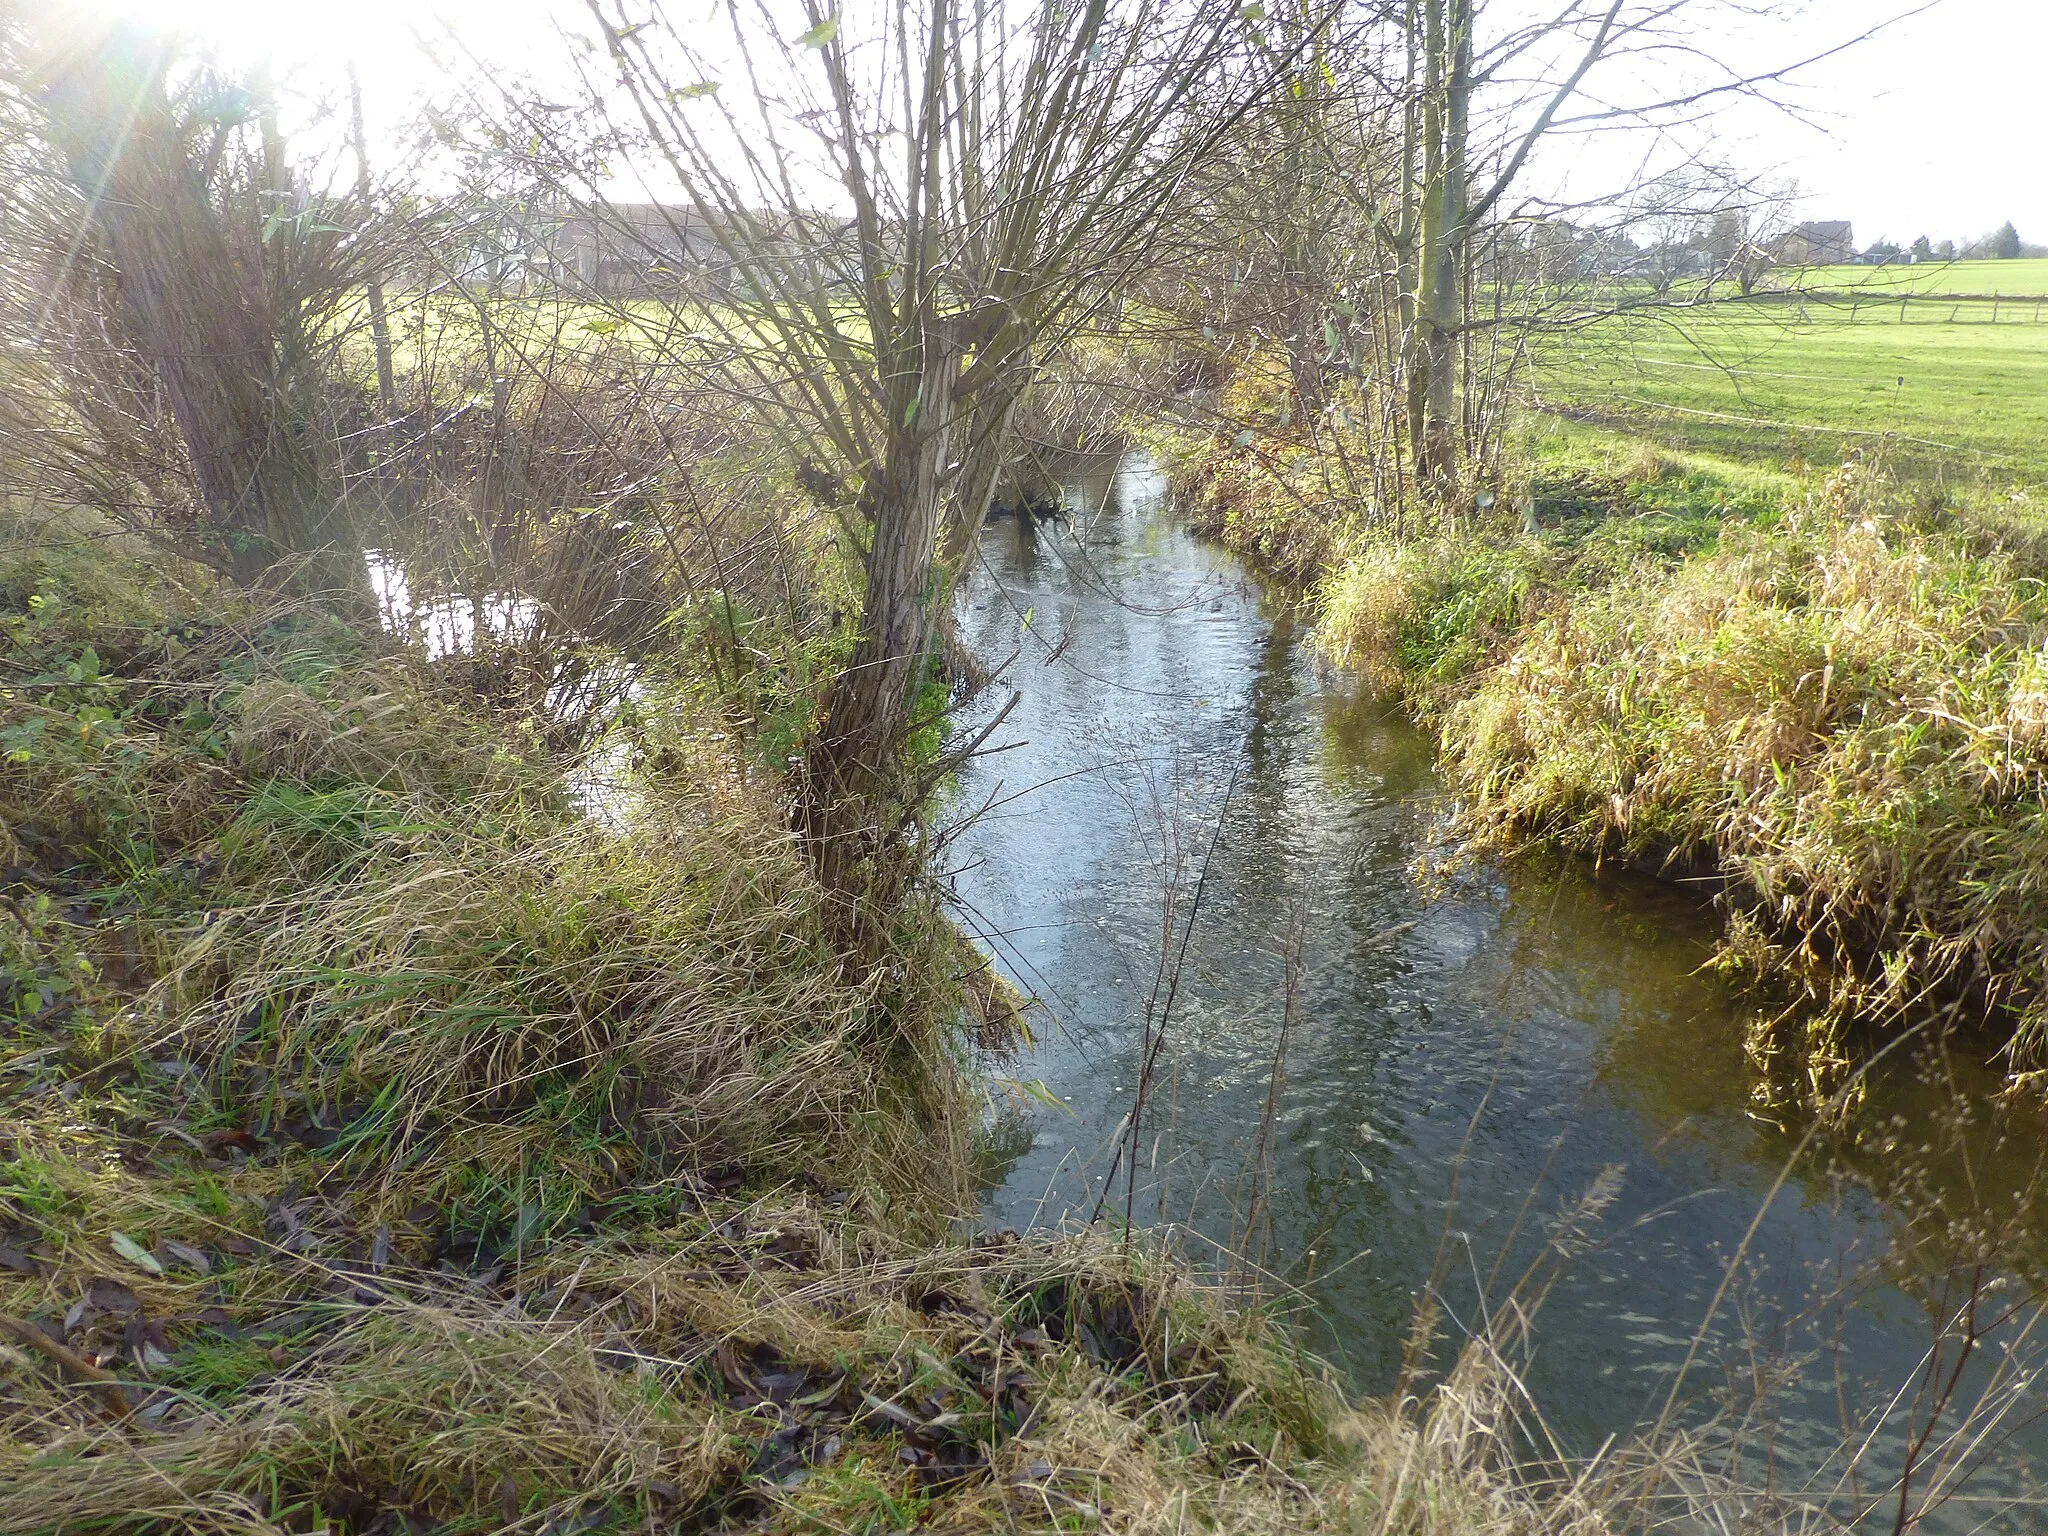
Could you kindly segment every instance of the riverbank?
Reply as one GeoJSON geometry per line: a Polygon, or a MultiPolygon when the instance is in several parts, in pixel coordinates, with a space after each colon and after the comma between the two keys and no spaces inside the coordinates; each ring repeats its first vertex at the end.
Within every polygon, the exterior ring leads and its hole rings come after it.
{"type": "Polygon", "coordinates": [[[5,1150],[0,1200],[0,1527],[10,1531],[1121,1529],[1350,1529],[1471,1534],[1544,1522],[1554,1501],[1621,1500],[1646,1487],[1633,1460],[1547,1490],[1518,1475],[1498,1425],[1510,1388],[1482,1346],[1421,1402],[1355,1407],[1264,1309],[1244,1308],[1144,1241],[960,1236],[975,1116],[974,1037],[996,1027],[953,930],[933,911],[907,913],[890,964],[849,980],[820,936],[817,901],[774,785],[699,693],[655,675],[616,733],[606,815],[589,816],[576,758],[476,699],[472,655],[433,659],[300,602],[245,594],[84,523],[4,529],[5,695],[0,697],[5,1150]]]}
{"type": "Polygon", "coordinates": [[[1325,652],[1405,702],[1435,735],[1468,832],[1496,842],[1532,837],[1704,883],[1724,904],[1723,966],[1777,1001],[1751,1045],[1766,1092],[1825,1098],[1846,1081],[1865,1041],[1938,1017],[1990,1018],[2016,1081],[2040,1072],[2047,1004],[2048,732],[2043,725],[2048,549],[2025,507],[1895,482],[1879,462],[1853,461],[1825,477],[1735,466],[1558,424],[1528,439],[1491,512],[1468,510],[1454,530],[1401,541],[1359,532],[1357,515],[1314,487],[1308,454],[1222,438],[1177,441],[1180,488],[1208,532],[1291,576],[1306,591],[1325,652]]]}

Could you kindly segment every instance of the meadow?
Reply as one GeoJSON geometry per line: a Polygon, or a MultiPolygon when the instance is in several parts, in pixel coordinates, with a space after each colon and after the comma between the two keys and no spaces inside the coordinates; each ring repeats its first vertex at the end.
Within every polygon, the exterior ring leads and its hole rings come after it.
{"type": "Polygon", "coordinates": [[[1530,388],[1542,409],[1645,437],[1663,448],[1707,453],[1743,464],[1830,467],[1855,450],[1883,450],[1890,467],[1904,478],[2011,492],[2048,487],[2048,304],[1992,295],[2048,293],[2048,262],[1984,262],[1935,267],[1842,268],[1802,274],[1811,288],[1803,297],[1784,292],[1673,310],[1642,311],[1545,343],[1534,354],[1530,388]]]}
{"type": "Polygon", "coordinates": [[[2036,298],[2048,293],[2048,259],[1980,260],[1875,266],[1849,265],[1809,268],[1789,268],[1766,276],[1765,287],[1781,290],[1826,290],[1851,288],[1899,293],[1996,295],[2036,298]]]}

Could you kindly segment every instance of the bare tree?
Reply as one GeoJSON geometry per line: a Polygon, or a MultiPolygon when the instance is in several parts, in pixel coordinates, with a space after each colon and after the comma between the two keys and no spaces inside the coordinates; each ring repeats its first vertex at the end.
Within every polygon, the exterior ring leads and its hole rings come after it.
{"type": "MultiPolygon", "coordinates": [[[[1394,19],[1406,39],[1404,185],[1394,244],[1402,263],[1409,436],[1421,478],[1443,494],[1456,489],[1461,338],[1475,323],[1467,313],[1475,253],[1501,220],[1562,211],[1530,201],[1521,190],[1532,162],[1553,138],[1621,129],[1698,130],[1729,100],[1761,97],[1803,68],[1858,44],[1901,18],[1889,15],[1822,52],[1757,70],[1723,59],[1700,44],[1722,22],[1772,9],[1722,0],[1569,0],[1541,11],[1482,0],[1404,0],[1394,19]],[[1622,59],[1638,66],[1609,87],[1622,59]]],[[[1645,162],[1635,181],[1606,190],[1597,201],[1616,207],[1632,200],[1644,180],[1674,175],[1674,167],[1645,162]]],[[[1738,240],[1720,263],[1705,266],[1718,277],[1741,274],[1738,240]]],[[[1696,134],[1682,164],[1700,165],[1696,134]]]]}
{"type": "Polygon", "coordinates": [[[591,2],[643,133],[684,195],[673,244],[715,247],[717,271],[697,313],[717,371],[771,415],[861,557],[861,620],[851,659],[830,685],[803,767],[802,825],[843,941],[854,954],[876,950],[905,872],[900,835],[947,760],[919,767],[904,760],[954,584],[1011,448],[1011,419],[1042,355],[1095,311],[1144,259],[1189,172],[1227,124],[1232,103],[1256,94],[1275,71],[1247,42],[1241,6],[1216,0],[1140,0],[1003,7],[949,0],[832,15],[813,2],[785,28],[733,7],[718,38],[702,40],[702,22],[671,26],[665,9],[636,24],[591,2]],[[1223,103],[1202,131],[1186,131],[1184,111],[1204,90],[1223,103]]]}

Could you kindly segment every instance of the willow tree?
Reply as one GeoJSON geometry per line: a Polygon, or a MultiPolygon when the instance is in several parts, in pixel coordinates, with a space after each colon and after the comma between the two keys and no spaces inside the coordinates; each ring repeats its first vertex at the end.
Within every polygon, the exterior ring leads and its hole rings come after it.
{"type": "Polygon", "coordinates": [[[1380,0],[1380,13],[1402,36],[1405,56],[1402,199],[1388,223],[1399,262],[1408,434],[1419,479],[1442,496],[1455,492],[1465,424],[1460,399],[1464,339],[1491,320],[1471,318],[1475,248],[1509,218],[1538,219],[1598,209],[1632,218],[1646,188],[1669,182],[1675,168],[1705,165],[1716,107],[1736,97],[1761,98],[1806,67],[1860,44],[1912,11],[1892,14],[1815,53],[1760,66],[1719,53],[1713,44],[1789,4],[1767,0],[1564,0],[1539,8],[1511,0],[1380,0]],[[1549,140],[1640,129],[1647,151],[1617,185],[1582,189],[1571,208],[1525,193],[1526,172],[1549,140]]]}
{"type": "Polygon", "coordinates": [[[1474,55],[1484,0],[1406,0],[1401,20],[1407,42],[1409,96],[1403,156],[1407,176],[1396,244],[1402,261],[1404,356],[1411,449],[1419,480],[1443,492],[1455,488],[1460,430],[1458,395],[1465,284],[1474,233],[1488,221],[1596,65],[1645,33],[1655,33],[1687,0],[1572,0],[1539,18],[1508,26],[1477,60],[1474,55]],[[1473,120],[1475,93],[1505,83],[1511,66],[1536,66],[1515,80],[1526,115],[1510,111],[1482,163],[1485,176],[1475,175],[1473,120]]]}
{"type": "Polygon", "coordinates": [[[283,144],[266,90],[193,65],[168,33],[90,10],[42,3],[23,8],[24,29],[7,37],[10,67],[27,81],[40,121],[33,125],[60,173],[10,190],[9,215],[18,226],[45,225],[43,243],[63,255],[44,280],[52,287],[46,315],[83,263],[107,272],[119,305],[101,319],[167,403],[184,451],[197,517],[190,550],[247,584],[288,573],[317,590],[365,596],[360,552],[349,547],[336,521],[337,501],[320,473],[320,443],[293,391],[309,387],[320,320],[348,307],[356,281],[350,210],[333,200],[317,205],[290,189],[283,144]]]}
{"type": "Polygon", "coordinates": [[[613,65],[684,206],[671,217],[669,250],[699,253],[679,280],[694,287],[716,368],[772,418],[824,499],[838,505],[864,590],[852,658],[830,683],[802,763],[801,825],[841,940],[854,953],[875,953],[909,867],[901,839],[931,778],[904,757],[955,584],[1012,445],[1011,418],[1040,357],[1084,323],[1147,257],[1187,175],[1241,104],[1276,76],[1272,60],[1251,44],[1242,0],[925,0],[876,3],[834,14],[807,0],[801,14],[728,7],[720,27],[658,7],[636,22],[591,0],[613,65]]]}

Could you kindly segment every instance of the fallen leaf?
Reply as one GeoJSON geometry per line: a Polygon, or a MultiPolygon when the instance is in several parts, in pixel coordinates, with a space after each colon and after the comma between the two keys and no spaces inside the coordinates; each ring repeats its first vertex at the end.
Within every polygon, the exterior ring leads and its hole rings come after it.
{"type": "Polygon", "coordinates": [[[124,1259],[160,1278],[164,1273],[163,1267],[151,1253],[138,1242],[124,1233],[117,1230],[111,1233],[111,1243],[116,1253],[124,1259]]]}
{"type": "Polygon", "coordinates": [[[151,1128],[161,1132],[184,1143],[200,1153],[205,1154],[212,1149],[182,1126],[172,1122],[160,1121],[152,1124],[151,1128]]]}
{"type": "Polygon", "coordinates": [[[787,1403],[809,1384],[810,1376],[807,1370],[800,1368],[794,1370],[763,1372],[758,1379],[758,1390],[771,1401],[780,1404],[787,1403]]]}
{"type": "Polygon", "coordinates": [[[863,1393],[864,1402],[872,1413],[900,1428],[911,1431],[921,1431],[924,1427],[923,1421],[913,1413],[896,1403],[879,1398],[869,1393],[863,1393]]]}
{"type": "Polygon", "coordinates": [[[188,1269],[201,1276],[209,1275],[211,1267],[210,1260],[202,1250],[175,1240],[167,1239],[160,1241],[156,1250],[158,1258],[167,1265],[175,1265],[188,1269]]]}
{"type": "Polygon", "coordinates": [[[124,1283],[104,1276],[93,1277],[88,1286],[84,1301],[90,1310],[125,1317],[140,1313],[143,1305],[135,1292],[124,1283]]]}

